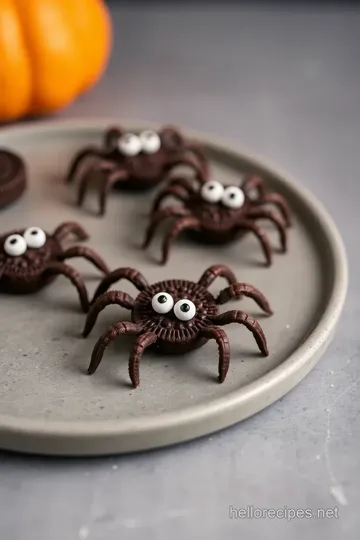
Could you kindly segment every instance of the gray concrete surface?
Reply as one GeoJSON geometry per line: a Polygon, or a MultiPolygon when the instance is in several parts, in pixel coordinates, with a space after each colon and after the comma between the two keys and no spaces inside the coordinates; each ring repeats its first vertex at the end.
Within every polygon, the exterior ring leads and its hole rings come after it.
{"type": "Polygon", "coordinates": [[[360,259],[357,229],[360,193],[359,168],[360,138],[360,11],[343,6],[338,8],[263,8],[256,11],[241,7],[195,7],[143,7],[121,8],[117,2],[114,6],[115,46],[110,68],[97,88],[58,116],[63,118],[102,115],[178,123],[214,134],[238,138],[245,146],[284,166],[323,201],[343,234],[350,262],[350,289],[347,304],[334,342],[316,368],[297,388],[273,406],[245,422],[219,434],[181,446],[144,454],[91,460],[58,460],[0,454],[0,540],[67,540],[79,538],[92,540],[151,539],[275,538],[280,539],[354,539],[359,537],[360,431],[358,305],[360,259]],[[251,518],[251,509],[274,509],[279,517],[251,518]],[[298,510],[298,517],[290,521],[279,514],[284,508],[298,510]],[[249,506],[247,519],[235,518],[236,511],[249,506]],[[328,510],[327,518],[317,518],[318,509],[328,510]],[[305,509],[311,509],[315,518],[306,517],[305,509]]]}

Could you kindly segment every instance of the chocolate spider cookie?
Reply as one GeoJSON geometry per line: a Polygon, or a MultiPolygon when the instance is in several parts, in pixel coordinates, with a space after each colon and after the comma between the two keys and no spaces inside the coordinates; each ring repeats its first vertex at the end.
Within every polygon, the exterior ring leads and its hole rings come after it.
{"type": "Polygon", "coordinates": [[[63,261],[76,257],[85,258],[102,272],[108,275],[109,269],[100,256],[90,248],[82,246],[75,246],[64,250],[61,243],[71,235],[80,240],[85,240],[89,237],[80,225],[74,222],[67,222],[58,226],[52,234],[47,233],[42,229],[34,226],[19,230],[12,231],[0,236],[0,292],[8,294],[27,294],[34,293],[42,289],[60,275],[67,277],[77,289],[83,311],[87,313],[89,306],[88,294],[84,283],[79,273],[63,261]]]}
{"type": "Polygon", "coordinates": [[[75,156],[70,168],[66,179],[66,183],[72,183],[80,167],[91,158],[96,158],[85,170],[80,177],[77,204],[81,206],[91,183],[96,182],[99,198],[100,215],[104,215],[106,208],[106,200],[109,192],[112,187],[123,189],[144,190],[153,188],[165,179],[168,173],[177,166],[188,166],[200,177],[204,179],[208,176],[208,162],[203,150],[198,143],[186,139],[175,127],[165,126],[159,132],[152,130],[144,130],[138,133],[127,131],[119,127],[110,127],[105,133],[102,147],[90,146],[84,148],[75,156]]]}
{"type": "Polygon", "coordinates": [[[219,327],[232,323],[241,324],[251,331],[262,354],[268,356],[268,351],[266,338],[258,322],[244,311],[234,310],[220,314],[218,306],[234,299],[239,299],[244,296],[252,298],[265,313],[273,314],[269,304],[261,292],[251,285],[238,282],[235,275],[227,266],[215,265],[205,271],[198,282],[174,279],[166,280],[150,285],[147,281],[137,270],[130,268],[120,268],[110,273],[99,285],[89,311],[83,332],[84,337],[88,336],[95,324],[99,314],[107,305],[116,304],[131,311],[131,322],[117,322],[98,339],[93,351],[88,373],[93,374],[99,365],[108,344],[122,334],[133,334],[136,338],[129,360],[129,373],[133,386],[137,387],[140,383],[139,362],[146,348],[152,346],[161,351],[172,354],[184,353],[202,346],[210,339],[215,339],[219,349],[218,381],[222,383],[225,379],[230,364],[230,346],[225,332],[219,327]],[[136,299],[121,291],[106,292],[111,285],[121,279],[125,279],[131,282],[140,292],[136,299]],[[208,291],[208,287],[214,282],[217,277],[224,277],[229,284],[216,298],[208,291]]]}
{"type": "Polygon", "coordinates": [[[148,247],[154,236],[158,226],[166,220],[172,218],[173,222],[164,238],[162,250],[162,264],[166,263],[169,257],[170,249],[173,242],[183,232],[190,232],[200,242],[215,244],[221,244],[233,241],[241,237],[247,232],[251,232],[258,239],[264,254],[268,266],[272,265],[272,250],[267,234],[256,224],[260,220],[267,220],[274,224],[279,234],[282,251],[287,252],[287,229],[290,225],[290,213],[286,200],[279,194],[266,191],[262,178],[252,175],[245,179],[241,186],[231,185],[225,186],[219,182],[214,180],[203,181],[199,178],[195,179],[180,177],[173,178],[163,191],[161,191],[154,202],[143,245],[144,249],[148,247]],[[161,202],[170,196],[181,202],[182,206],[172,206],[160,209],[161,202]],[[278,213],[267,207],[276,206],[278,213]]]}
{"type": "Polygon", "coordinates": [[[25,190],[27,185],[27,174],[25,164],[23,160],[19,155],[4,149],[0,148],[0,209],[4,208],[19,199],[25,190]]]}

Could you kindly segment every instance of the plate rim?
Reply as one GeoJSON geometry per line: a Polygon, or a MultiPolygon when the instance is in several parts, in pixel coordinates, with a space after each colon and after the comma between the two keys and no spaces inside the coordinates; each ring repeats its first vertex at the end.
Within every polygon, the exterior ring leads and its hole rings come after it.
{"type": "MultiPolygon", "coordinates": [[[[232,138],[219,137],[209,133],[196,131],[181,125],[181,130],[187,135],[251,163],[267,171],[281,181],[315,215],[330,247],[333,270],[332,286],[328,294],[327,301],[319,320],[302,344],[279,365],[258,379],[221,397],[177,411],[166,412],[156,415],[118,420],[107,420],[73,421],[20,418],[0,413],[0,445],[3,449],[26,451],[23,447],[42,448],[41,442],[52,437],[62,442],[60,448],[39,453],[50,455],[100,455],[161,447],[199,437],[232,425],[266,408],[295,387],[317,363],[332,338],[344,306],[348,288],[348,264],[345,245],[333,219],[324,206],[310,190],[299,183],[288,171],[266,158],[249,150],[232,138]],[[269,394],[268,403],[254,408],[258,398],[262,399],[263,394],[269,394]],[[76,450],[80,439],[86,440],[90,447],[76,450]],[[240,411],[247,406],[253,411],[243,416],[240,411]],[[182,436],[169,436],[175,430],[183,431],[182,436]],[[125,437],[135,437],[133,443],[126,444],[125,437]],[[215,424],[209,429],[205,427],[207,422],[211,425],[215,418],[215,424]],[[32,440],[30,444],[24,444],[24,438],[32,440]],[[233,416],[226,420],[228,414],[233,416]]],[[[163,124],[122,119],[118,122],[106,117],[46,120],[6,126],[0,132],[0,147],[2,139],[19,137],[41,132],[54,132],[68,129],[101,132],[111,124],[123,124],[134,130],[148,128],[157,129],[163,124]]]]}

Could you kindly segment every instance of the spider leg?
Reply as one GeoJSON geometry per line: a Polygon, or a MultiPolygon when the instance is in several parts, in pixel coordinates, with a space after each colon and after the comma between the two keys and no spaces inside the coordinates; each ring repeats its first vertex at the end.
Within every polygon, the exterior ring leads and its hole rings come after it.
{"type": "Polygon", "coordinates": [[[253,232],[260,242],[265,256],[267,265],[271,267],[272,261],[272,254],[270,244],[267,236],[256,224],[249,220],[244,219],[237,224],[240,229],[244,229],[253,232]]]}
{"type": "Polygon", "coordinates": [[[212,322],[221,326],[226,325],[232,323],[236,323],[244,325],[249,331],[251,331],[258,346],[260,351],[266,356],[270,355],[269,354],[267,346],[267,341],[264,333],[259,323],[252,317],[246,314],[245,312],[237,310],[232,310],[215,316],[210,318],[212,322]]]}
{"type": "Polygon", "coordinates": [[[205,177],[208,178],[209,174],[209,167],[207,158],[201,145],[198,143],[194,141],[190,141],[187,145],[187,149],[198,159],[204,169],[205,177]]]}
{"type": "Polygon", "coordinates": [[[192,180],[186,177],[182,176],[169,177],[170,178],[164,190],[158,194],[159,195],[155,198],[151,212],[152,213],[158,210],[161,203],[163,199],[170,195],[175,197],[184,202],[192,195],[194,195],[197,191],[194,186],[192,180]]]}
{"type": "Polygon", "coordinates": [[[180,166],[188,166],[192,168],[196,174],[198,180],[203,183],[207,180],[208,176],[207,172],[199,162],[194,156],[188,155],[190,156],[178,157],[173,159],[168,165],[166,169],[168,173],[174,168],[180,166]]]}
{"type": "Polygon", "coordinates": [[[200,221],[196,218],[189,216],[184,216],[175,221],[172,227],[168,232],[164,240],[162,250],[162,264],[166,264],[169,257],[170,248],[172,243],[175,239],[182,231],[187,230],[194,230],[200,227],[201,225],[200,221]]]}
{"type": "Polygon", "coordinates": [[[168,187],[173,186],[177,186],[181,187],[187,191],[189,195],[191,194],[195,194],[197,193],[197,189],[194,185],[194,180],[200,180],[197,178],[191,178],[184,176],[173,176],[169,177],[169,182],[167,185],[168,187]]]}
{"type": "Polygon", "coordinates": [[[75,236],[77,240],[81,241],[83,240],[87,240],[89,237],[85,230],[76,222],[64,222],[58,226],[55,230],[53,234],[53,238],[60,243],[66,240],[71,234],[75,236]]]}
{"type": "Polygon", "coordinates": [[[101,361],[106,348],[110,343],[120,335],[124,334],[128,334],[137,335],[141,330],[141,326],[134,323],[128,322],[120,322],[114,325],[101,336],[98,340],[93,350],[90,364],[88,370],[88,375],[94,374],[101,361]]]}
{"type": "Polygon", "coordinates": [[[113,271],[105,277],[103,279],[100,283],[94,294],[93,298],[92,303],[102,294],[107,291],[110,286],[114,283],[122,279],[126,279],[136,287],[140,291],[144,290],[149,285],[146,279],[142,275],[141,273],[134,269],[129,267],[119,268],[113,271]]]}
{"type": "Polygon", "coordinates": [[[198,282],[203,287],[207,288],[214,282],[217,277],[221,277],[225,278],[229,284],[237,283],[237,279],[234,273],[227,266],[221,265],[213,265],[206,270],[201,277],[198,282]]]}
{"type": "Polygon", "coordinates": [[[160,192],[154,201],[151,213],[157,211],[161,203],[164,198],[170,195],[177,197],[184,202],[192,195],[196,194],[197,190],[192,182],[197,178],[191,179],[184,176],[179,176],[171,177],[171,175],[164,190],[160,192]],[[174,192],[178,190],[178,195],[174,192]]]}
{"type": "Polygon", "coordinates": [[[113,185],[121,180],[125,180],[128,178],[128,174],[125,170],[121,169],[122,170],[116,170],[111,172],[108,177],[104,179],[101,185],[99,193],[99,204],[100,208],[99,213],[100,215],[104,215],[106,210],[106,202],[108,194],[113,185]]]}
{"type": "Polygon", "coordinates": [[[214,327],[203,328],[200,335],[208,339],[214,339],[218,345],[219,353],[218,376],[218,382],[220,383],[224,382],[229,368],[230,360],[230,347],[227,335],[222,329],[214,327]]]}
{"type": "Polygon", "coordinates": [[[277,193],[266,193],[263,179],[257,175],[249,175],[243,183],[242,188],[247,195],[249,191],[253,189],[257,191],[257,195],[258,199],[254,201],[253,200],[254,204],[260,205],[268,203],[273,203],[279,210],[285,222],[287,227],[291,226],[291,218],[289,208],[287,203],[284,197],[277,193]]]}
{"type": "Polygon", "coordinates": [[[242,185],[242,188],[244,192],[248,194],[248,192],[252,190],[256,190],[257,194],[257,198],[258,197],[262,199],[264,197],[265,193],[265,188],[263,179],[259,176],[255,174],[251,174],[246,177],[242,185]]]}
{"type": "Polygon", "coordinates": [[[253,299],[263,311],[270,315],[274,313],[273,312],[267,300],[263,294],[257,289],[251,285],[244,283],[237,282],[232,284],[221,291],[216,299],[216,303],[219,305],[222,305],[233,299],[240,299],[244,296],[253,299]]]}
{"type": "Polygon", "coordinates": [[[90,248],[82,246],[75,246],[68,249],[59,255],[58,260],[63,261],[72,258],[77,257],[81,257],[86,259],[102,272],[106,274],[111,273],[108,267],[104,261],[95,251],[90,248]]]}
{"type": "Polygon", "coordinates": [[[90,170],[82,176],[79,182],[78,194],[77,201],[77,207],[81,207],[83,203],[90,184],[93,179],[93,171],[90,170]]]}
{"type": "Polygon", "coordinates": [[[111,151],[117,148],[117,144],[122,134],[122,131],[116,126],[110,126],[107,130],[104,137],[104,142],[105,148],[109,151],[111,151]]]}
{"type": "Polygon", "coordinates": [[[287,227],[291,227],[291,217],[289,208],[287,203],[284,197],[277,193],[264,193],[262,200],[257,203],[260,204],[272,203],[277,207],[283,218],[287,227]]]}
{"type": "Polygon", "coordinates": [[[94,146],[88,146],[78,153],[75,157],[70,167],[68,174],[66,178],[66,183],[69,184],[73,182],[76,173],[79,166],[84,159],[93,156],[101,158],[104,157],[104,151],[94,146]]]}
{"type": "Polygon", "coordinates": [[[163,200],[169,197],[172,197],[182,202],[186,202],[188,198],[188,192],[180,186],[175,185],[171,184],[158,194],[153,203],[152,208],[150,214],[151,215],[158,211],[160,207],[163,200]]]}
{"type": "Polygon", "coordinates": [[[172,206],[164,209],[160,210],[153,215],[149,224],[146,231],[145,238],[142,246],[145,250],[150,244],[160,223],[166,219],[173,217],[184,217],[189,215],[188,211],[185,208],[172,206]]]}
{"type": "Polygon", "coordinates": [[[99,196],[99,214],[104,216],[106,209],[106,200],[108,193],[113,185],[118,181],[122,179],[126,179],[128,176],[126,172],[122,170],[114,170],[116,165],[110,161],[102,161],[96,169],[88,171],[80,178],[78,195],[77,206],[82,206],[86,194],[91,183],[97,181],[99,196]]]}
{"type": "Polygon", "coordinates": [[[152,332],[147,332],[142,334],[137,338],[132,350],[129,360],[129,372],[130,378],[134,388],[138,387],[140,382],[139,367],[139,362],[144,353],[145,349],[149,346],[155,343],[158,339],[156,334],[152,332]]]}
{"type": "Polygon", "coordinates": [[[198,186],[199,178],[195,177],[179,176],[169,176],[168,178],[168,182],[167,186],[169,187],[175,185],[181,187],[187,191],[189,195],[193,195],[197,193],[198,191],[198,186]],[[194,185],[194,182],[196,182],[196,185],[194,185]]]}
{"type": "Polygon", "coordinates": [[[280,237],[282,251],[285,252],[287,251],[287,231],[286,226],[283,220],[276,215],[273,211],[264,209],[252,209],[247,215],[253,219],[257,220],[258,219],[267,219],[273,223],[277,227],[280,237]]]}
{"type": "Polygon", "coordinates": [[[111,291],[101,295],[90,308],[86,320],[83,332],[83,337],[87,337],[90,333],[93,328],[100,313],[103,310],[109,305],[114,304],[118,305],[123,308],[131,310],[134,306],[134,299],[129,295],[120,291],[111,291]]]}
{"type": "Polygon", "coordinates": [[[84,283],[80,275],[76,270],[62,262],[56,262],[49,265],[44,272],[45,275],[62,275],[66,277],[70,280],[77,290],[79,296],[81,307],[86,314],[89,308],[89,303],[87,291],[84,283]]]}

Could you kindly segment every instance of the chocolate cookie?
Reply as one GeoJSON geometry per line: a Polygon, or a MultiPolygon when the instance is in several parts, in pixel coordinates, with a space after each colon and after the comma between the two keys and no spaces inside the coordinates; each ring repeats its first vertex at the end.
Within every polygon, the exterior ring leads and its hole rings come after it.
{"type": "Polygon", "coordinates": [[[22,158],[18,155],[4,149],[0,149],[0,209],[5,207],[16,201],[22,195],[26,188],[27,184],[27,174],[25,164],[22,158]]]}

